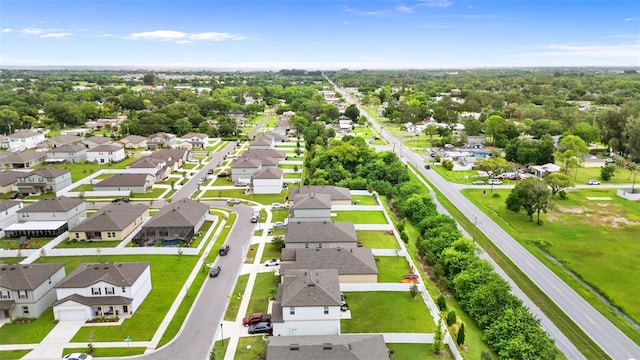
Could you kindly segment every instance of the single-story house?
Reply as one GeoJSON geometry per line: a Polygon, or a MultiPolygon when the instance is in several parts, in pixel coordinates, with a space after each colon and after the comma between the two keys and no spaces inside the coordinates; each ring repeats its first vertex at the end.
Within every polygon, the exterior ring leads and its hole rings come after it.
{"type": "Polygon", "coordinates": [[[535,176],[542,178],[552,173],[559,172],[561,169],[561,167],[555,164],[551,163],[546,163],[548,164],[530,166],[530,170],[534,171],[535,176]]]}
{"type": "Polygon", "coordinates": [[[295,203],[295,197],[300,194],[307,194],[311,193],[316,194],[326,194],[330,195],[332,205],[352,205],[352,197],[349,189],[344,187],[330,186],[302,186],[300,187],[291,189],[288,198],[289,204],[292,208],[295,203]]]}
{"type": "Polygon", "coordinates": [[[123,147],[118,145],[100,145],[87,150],[87,161],[102,164],[119,162],[125,159],[125,151],[123,147]]]}
{"type": "Polygon", "coordinates": [[[27,150],[20,152],[10,152],[0,153],[0,169],[25,169],[43,163],[47,157],[46,152],[35,151],[31,150],[27,150]]]}
{"type": "Polygon", "coordinates": [[[176,245],[180,243],[189,244],[204,222],[209,212],[209,206],[205,204],[191,200],[192,199],[184,198],[166,205],[161,209],[148,221],[143,225],[141,230],[134,237],[133,242],[139,246],[149,246],[159,242],[163,244],[167,243],[176,245]]]}
{"type": "Polygon", "coordinates": [[[251,177],[251,186],[253,194],[278,194],[282,192],[283,186],[283,170],[277,169],[265,168],[267,169],[259,169],[254,172],[251,177]]]}
{"type": "Polygon", "coordinates": [[[103,240],[112,241],[122,241],[143,223],[143,218],[149,215],[147,206],[140,203],[117,202],[108,205],[102,208],[91,216],[69,230],[69,238],[81,241],[99,241],[103,240]]]}
{"type": "Polygon", "coordinates": [[[16,184],[19,193],[44,193],[48,191],[56,192],[73,184],[70,170],[51,168],[41,168],[24,174],[19,177],[16,184]]]}
{"type": "Polygon", "coordinates": [[[89,149],[91,149],[98,146],[109,145],[113,142],[111,138],[103,136],[92,136],[90,137],[85,139],[81,142],[89,149]]]}
{"type": "Polygon", "coordinates": [[[145,149],[147,146],[147,138],[142,136],[136,135],[129,135],[117,141],[117,143],[121,144],[125,149],[136,149],[141,148],[145,149]]]}
{"type": "Polygon", "coordinates": [[[467,156],[469,157],[462,157],[458,159],[461,165],[464,166],[468,166],[472,167],[476,165],[479,158],[477,157],[471,156],[467,156]]]}
{"type": "Polygon", "coordinates": [[[270,337],[267,343],[266,360],[297,360],[301,359],[312,360],[329,360],[338,359],[361,360],[390,360],[389,352],[382,334],[342,334],[337,335],[297,336],[274,336],[270,337]]]}
{"type": "Polygon", "coordinates": [[[93,185],[94,191],[129,191],[132,193],[145,193],[154,185],[154,176],[146,173],[135,174],[127,173],[117,173],[93,185]]]}
{"type": "Polygon", "coordinates": [[[289,221],[287,227],[287,233],[284,240],[286,248],[294,248],[298,249],[311,248],[357,248],[357,236],[355,230],[354,224],[349,222],[332,222],[328,221],[318,222],[309,222],[289,221]]]}
{"type": "Polygon", "coordinates": [[[269,134],[258,134],[249,144],[249,149],[256,149],[254,150],[263,149],[273,149],[275,146],[275,139],[273,135],[269,134]]]}
{"type": "Polygon", "coordinates": [[[282,249],[281,257],[282,263],[280,269],[280,274],[285,275],[292,270],[317,269],[337,269],[340,283],[376,283],[378,272],[376,262],[371,249],[361,247],[348,249],[338,248],[326,248],[304,249],[286,248],[282,249]]]}
{"type": "Polygon", "coordinates": [[[91,129],[81,128],[79,129],[62,130],[61,135],[72,135],[81,137],[91,132],[91,129]]]}
{"type": "Polygon", "coordinates": [[[291,221],[301,222],[312,221],[331,221],[331,197],[329,194],[319,193],[305,193],[296,195],[294,199],[293,204],[291,207],[292,214],[291,221]]]}
{"type": "Polygon", "coordinates": [[[130,317],[140,306],[152,288],[150,265],[146,262],[138,262],[134,263],[86,263],[79,266],[55,286],[58,301],[53,305],[54,318],[59,321],[87,321],[95,318],[110,317],[130,317]]]}
{"type": "Polygon", "coordinates": [[[31,318],[37,318],[56,301],[56,293],[53,287],[57,284],[64,278],[65,274],[64,264],[51,263],[53,264],[4,264],[0,265],[0,319],[31,318]]]}
{"type": "Polygon", "coordinates": [[[76,163],[80,163],[87,160],[87,148],[83,145],[79,145],[64,145],[51,148],[46,152],[47,162],[57,162],[76,163]]]}

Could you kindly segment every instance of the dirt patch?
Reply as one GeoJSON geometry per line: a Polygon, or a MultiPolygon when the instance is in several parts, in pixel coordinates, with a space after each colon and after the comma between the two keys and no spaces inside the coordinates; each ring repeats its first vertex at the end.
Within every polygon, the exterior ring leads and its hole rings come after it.
{"type": "Polygon", "coordinates": [[[611,218],[606,218],[606,220],[612,228],[620,228],[620,227],[632,225],[636,225],[640,224],[639,222],[636,222],[631,220],[624,217],[609,217],[611,218]]]}
{"type": "Polygon", "coordinates": [[[555,210],[561,213],[572,214],[582,214],[584,213],[586,209],[582,207],[564,207],[555,205],[554,210],[555,210]]]}

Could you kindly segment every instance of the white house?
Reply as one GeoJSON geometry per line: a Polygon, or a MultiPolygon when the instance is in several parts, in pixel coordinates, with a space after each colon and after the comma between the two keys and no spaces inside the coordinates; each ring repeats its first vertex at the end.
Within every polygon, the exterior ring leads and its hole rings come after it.
{"type": "Polygon", "coordinates": [[[114,145],[101,145],[87,150],[87,162],[93,162],[103,164],[114,162],[119,162],[125,159],[125,151],[122,146],[114,145]]]}
{"type": "Polygon", "coordinates": [[[36,148],[38,144],[45,141],[45,134],[39,131],[18,131],[13,134],[7,136],[8,142],[8,151],[17,152],[24,151],[24,150],[36,148]]]}
{"type": "Polygon", "coordinates": [[[86,161],[87,157],[87,148],[82,145],[68,145],[62,146],[54,147],[47,151],[47,161],[52,160],[56,162],[77,163],[81,162],[86,161]]]}
{"type": "Polygon", "coordinates": [[[292,217],[290,221],[302,222],[313,221],[331,221],[331,197],[329,194],[319,193],[306,193],[302,194],[297,194],[294,199],[293,205],[291,207],[292,213],[292,217]]]}
{"type": "Polygon", "coordinates": [[[342,302],[338,274],[336,269],[318,270],[300,270],[290,271],[282,277],[282,282],[278,287],[277,298],[272,307],[273,336],[338,335],[340,331],[340,309],[342,302]]]}
{"type": "Polygon", "coordinates": [[[74,226],[86,217],[86,205],[84,201],[79,199],[63,197],[54,198],[46,198],[25,206],[17,211],[18,220],[19,222],[4,228],[7,238],[16,238],[21,236],[34,237],[55,237],[63,233],[70,227],[74,226]]]}
{"type": "Polygon", "coordinates": [[[208,144],[209,139],[208,135],[200,133],[189,133],[181,137],[182,143],[187,143],[191,145],[191,148],[197,149],[201,149],[205,148],[208,144]]]}
{"type": "Polygon", "coordinates": [[[251,177],[251,184],[252,190],[254,194],[278,194],[282,191],[283,187],[283,171],[279,169],[266,168],[255,171],[251,177]]]}
{"type": "Polygon", "coordinates": [[[260,169],[262,165],[259,159],[252,158],[248,158],[241,156],[235,160],[231,167],[231,174],[233,182],[241,180],[250,179],[254,172],[260,169]]]}
{"type": "Polygon", "coordinates": [[[56,293],[53,287],[60,282],[65,276],[64,264],[2,264],[0,267],[0,319],[29,318],[37,318],[56,301],[56,293]]]}
{"type": "Polygon", "coordinates": [[[43,193],[47,191],[56,192],[72,184],[71,171],[67,170],[52,168],[41,168],[33,171],[24,173],[24,175],[18,177],[16,185],[19,193],[43,193]]]}
{"type": "Polygon", "coordinates": [[[287,225],[287,233],[284,240],[286,248],[348,248],[357,248],[357,236],[355,230],[354,224],[350,222],[337,222],[323,221],[311,222],[289,221],[287,225]]]}
{"type": "Polygon", "coordinates": [[[530,166],[530,168],[534,171],[535,175],[536,176],[541,178],[546,176],[552,173],[559,172],[561,169],[561,167],[555,164],[551,163],[546,163],[548,164],[530,166]]]}
{"type": "Polygon", "coordinates": [[[95,147],[105,145],[109,145],[113,143],[112,139],[108,137],[102,136],[90,136],[92,137],[87,138],[82,141],[82,143],[90,149],[94,148],[95,147]]]}
{"type": "Polygon", "coordinates": [[[161,148],[170,148],[176,145],[177,140],[177,136],[174,134],[160,132],[155,134],[150,135],[147,140],[147,146],[152,149],[161,148]]]}
{"type": "Polygon", "coordinates": [[[55,286],[58,301],[53,304],[54,319],[61,321],[86,321],[98,317],[129,317],[138,309],[152,288],[150,266],[146,261],[136,263],[88,263],[82,264],[55,286]]]}
{"type": "Polygon", "coordinates": [[[0,237],[5,237],[5,233],[4,229],[9,226],[18,222],[17,211],[23,208],[23,201],[0,200],[0,237]]]}

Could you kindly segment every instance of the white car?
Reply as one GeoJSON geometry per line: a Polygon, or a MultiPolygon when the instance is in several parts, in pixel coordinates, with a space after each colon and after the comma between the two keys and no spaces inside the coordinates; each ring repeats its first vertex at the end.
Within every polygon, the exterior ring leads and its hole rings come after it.
{"type": "Polygon", "coordinates": [[[589,185],[600,185],[601,183],[599,181],[595,180],[588,180],[587,183],[589,185]]]}
{"type": "Polygon", "coordinates": [[[277,221],[279,222],[274,222],[272,226],[273,229],[281,228],[285,228],[287,225],[283,222],[277,221]]]}
{"type": "Polygon", "coordinates": [[[269,259],[271,260],[267,260],[264,264],[266,266],[276,266],[280,265],[280,260],[278,259],[269,259]]]}
{"type": "Polygon", "coordinates": [[[284,205],[279,203],[273,203],[271,206],[272,209],[284,209],[284,205]]]}
{"type": "Polygon", "coordinates": [[[73,353],[65,355],[61,358],[64,360],[92,360],[93,358],[92,356],[84,353],[73,353]]]}
{"type": "Polygon", "coordinates": [[[488,185],[501,185],[502,183],[502,181],[498,179],[489,179],[487,182],[488,185]]]}
{"type": "Polygon", "coordinates": [[[239,204],[241,203],[240,199],[236,198],[232,198],[227,200],[227,204],[231,205],[234,204],[239,204]]]}

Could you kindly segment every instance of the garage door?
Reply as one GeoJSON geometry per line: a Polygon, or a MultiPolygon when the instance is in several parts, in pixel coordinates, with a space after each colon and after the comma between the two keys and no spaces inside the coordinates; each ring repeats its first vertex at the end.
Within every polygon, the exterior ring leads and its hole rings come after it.
{"type": "Polygon", "coordinates": [[[62,321],[83,321],[87,320],[86,318],[86,314],[84,310],[60,310],[58,316],[59,314],[59,320],[62,321]]]}

